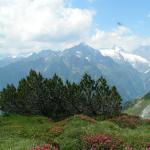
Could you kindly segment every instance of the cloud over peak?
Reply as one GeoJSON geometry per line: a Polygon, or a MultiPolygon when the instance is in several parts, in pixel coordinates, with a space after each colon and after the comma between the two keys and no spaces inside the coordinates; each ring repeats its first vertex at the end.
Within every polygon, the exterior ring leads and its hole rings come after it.
{"type": "Polygon", "coordinates": [[[141,37],[136,34],[129,28],[125,26],[117,26],[116,28],[110,31],[105,31],[98,29],[96,31],[94,35],[93,34],[89,40],[89,44],[96,48],[111,48],[116,45],[117,46],[121,47],[125,50],[128,51],[132,51],[138,48],[142,45],[150,45],[150,38],[146,37],[141,37]]]}
{"type": "Polygon", "coordinates": [[[6,50],[13,53],[21,52],[21,50],[30,49],[39,49],[51,47],[55,47],[55,44],[61,44],[61,46],[67,42],[74,42],[78,40],[84,39],[86,33],[88,34],[92,24],[94,12],[92,10],[75,8],[68,7],[66,4],[66,0],[8,0],[0,0],[0,51],[2,52],[6,50]],[[20,48],[20,51],[16,50],[20,48]]]}
{"type": "MultiPolygon", "coordinates": [[[[109,48],[116,45],[130,51],[142,45],[150,45],[150,37],[141,37],[136,34],[129,28],[123,25],[119,25],[114,29],[110,31],[105,31],[100,28],[96,28],[95,24],[94,15],[96,15],[96,10],[90,10],[92,9],[74,7],[70,4],[72,0],[0,0],[0,54],[12,54],[25,53],[33,51],[37,51],[43,49],[62,49],[70,47],[79,43],[84,42],[89,44],[95,48],[109,48]]],[[[94,3],[95,1],[88,0],[94,3]]]]}

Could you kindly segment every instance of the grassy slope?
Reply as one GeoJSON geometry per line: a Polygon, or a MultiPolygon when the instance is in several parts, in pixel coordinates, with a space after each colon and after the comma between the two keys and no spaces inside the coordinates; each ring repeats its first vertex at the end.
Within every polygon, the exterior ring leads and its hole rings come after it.
{"type": "Polygon", "coordinates": [[[80,144],[80,137],[83,135],[88,134],[92,134],[103,133],[111,135],[114,137],[118,137],[123,140],[124,140],[125,143],[130,144],[136,147],[137,150],[142,150],[142,149],[139,145],[144,142],[149,142],[150,134],[150,124],[144,124],[137,126],[139,127],[135,129],[121,128],[116,125],[116,124],[109,121],[96,121],[96,123],[88,122],[90,121],[83,120],[76,116],[72,117],[60,122],[55,123],[51,121],[44,117],[36,116],[29,116],[31,117],[15,115],[9,115],[11,116],[0,117],[0,150],[27,150],[36,145],[47,143],[50,141],[55,141],[61,144],[61,149],[66,150],[77,150],[80,144]],[[58,133],[57,129],[58,126],[62,128],[58,133]],[[52,128],[57,128],[53,131],[52,133],[52,128]]]}
{"type": "Polygon", "coordinates": [[[144,109],[149,105],[150,105],[150,98],[148,99],[143,97],[143,98],[136,100],[135,103],[133,103],[130,107],[125,110],[125,114],[126,113],[133,115],[141,116],[144,109]]]}

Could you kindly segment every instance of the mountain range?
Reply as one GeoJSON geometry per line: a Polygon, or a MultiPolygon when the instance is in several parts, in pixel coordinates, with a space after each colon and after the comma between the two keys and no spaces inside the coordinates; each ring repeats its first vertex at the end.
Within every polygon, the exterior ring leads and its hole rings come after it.
{"type": "Polygon", "coordinates": [[[25,77],[28,73],[31,68],[42,73],[46,77],[51,77],[55,72],[65,80],[69,80],[73,81],[78,82],[83,74],[86,72],[90,74],[93,78],[97,78],[103,75],[107,79],[110,85],[116,85],[124,101],[124,102],[130,99],[143,95],[150,90],[150,64],[149,60],[144,57],[137,54],[133,54],[129,53],[118,47],[115,47],[111,49],[102,49],[98,50],[91,47],[83,43],[79,44],[71,48],[61,51],[43,50],[37,53],[33,53],[29,55],[24,56],[12,57],[8,56],[0,59],[0,87],[1,89],[6,86],[7,83],[12,83],[16,85],[21,78],[25,77]]]}

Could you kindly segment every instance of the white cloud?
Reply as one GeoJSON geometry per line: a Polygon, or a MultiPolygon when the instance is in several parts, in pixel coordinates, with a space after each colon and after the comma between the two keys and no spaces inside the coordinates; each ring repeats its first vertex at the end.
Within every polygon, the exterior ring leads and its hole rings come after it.
{"type": "Polygon", "coordinates": [[[95,34],[89,39],[88,43],[92,46],[96,48],[112,48],[113,46],[117,46],[121,47],[127,51],[131,51],[136,49],[137,48],[141,46],[148,45],[150,45],[150,38],[142,37],[139,36],[134,33],[128,28],[124,26],[119,26],[113,30],[108,32],[97,29],[95,34]]]}
{"type": "Polygon", "coordinates": [[[90,31],[92,25],[94,12],[90,10],[86,9],[72,8],[66,5],[67,0],[0,0],[0,53],[19,53],[23,51],[27,51],[32,49],[37,50],[45,48],[57,48],[61,47],[62,48],[68,45],[68,46],[85,39],[88,35],[90,31]]]}
{"type": "Polygon", "coordinates": [[[150,38],[143,38],[139,36],[134,33],[128,28],[123,26],[119,26],[115,29],[111,31],[104,31],[98,28],[94,34],[95,29],[93,17],[95,13],[93,10],[77,8],[70,6],[71,0],[0,0],[0,54],[5,53],[5,54],[10,53],[14,54],[21,53],[29,52],[37,50],[46,49],[50,48],[53,49],[62,49],[70,47],[81,42],[87,42],[92,46],[96,48],[111,47],[115,45],[122,47],[127,50],[132,50],[136,48],[141,45],[150,45],[150,38]]]}

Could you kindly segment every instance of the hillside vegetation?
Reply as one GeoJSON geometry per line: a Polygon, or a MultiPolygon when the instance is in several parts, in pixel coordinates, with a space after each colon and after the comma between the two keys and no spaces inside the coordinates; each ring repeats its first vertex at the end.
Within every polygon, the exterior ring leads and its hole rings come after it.
{"type": "Polygon", "coordinates": [[[143,121],[137,118],[133,117],[126,116],[126,115],[111,119],[107,120],[102,120],[99,118],[91,118],[87,116],[83,115],[76,115],[68,118],[64,120],[58,122],[54,122],[46,117],[38,116],[30,116],[10,115],[0,116],[0,150],[28,150],[39,145],[41,146],[45,144],[57,143],[61,150],[84,150],[82,149],[89,150],[92,146],[92,140],[96,140],[100,142],[104,142],[103,138],[107,139],[108,138],[114,141],[111,143],[113,141],[108,141],[110,145],[120,145],[119,150],[131,150],[131,146],[135,150],[147,150],[146,148],[150,141],[150,122],[143,121]],[[86,143],[84,139],[87,139],[86,143]],[[90,140],[89,142],[87,138],[90,140]]]}
{"type": "Polygon", "coordinates": [[[126,105],[128,105],[126,111],[125,109],[125,113],[127,113],[131,115],[135,115],[140,116],[144,118],[150,118],[150,93],[147,94],[143,97],[130,102],[126,105]]]}
{"type": "Polygon", "coordinates": [[[28,76],[20,81],[17,87],[13,85],[9,85],[0,92],[0,105],[4,114],[0,118],[0,150],[50,150],[150,150],[150,120],[143,120],[139,117],[126,115],[127,114],[121,114],[122,109],[121,100],[122,100],[115,86],[110,88],[103,76],[96,80],[92,79],[91,76],[86,73],[84,74],[79,83],[74,83],[68,81],[64,82],[60,77],[55,74],[52,78],[48,79],[43,77],[41,74],[31,70],[28,76]]]}

